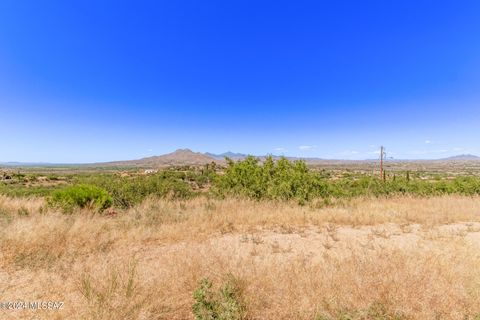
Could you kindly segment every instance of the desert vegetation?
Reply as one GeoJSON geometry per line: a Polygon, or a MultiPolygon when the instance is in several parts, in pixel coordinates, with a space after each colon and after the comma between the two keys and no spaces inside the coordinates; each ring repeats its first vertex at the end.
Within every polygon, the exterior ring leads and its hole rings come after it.
{"type": "Polygon", "coordinates": [[[347,201],[359,197],[387,197],[403,195],[414,196],[424,196],[457,195],[473,196],[480,195],[480,177],[472,175],[461,175],[449,176],[445,174],[403,171],[388,172],[383,180],[370,173],[350,171],[344,171],[340,174],[332,171],[312,169],[303,161],[290,161],[284,158],[275,161],[271,156],[262,161],[252,156],[240,161],[234,161],[227,158],[225,167],[220,167],[213,164],[200,167],[191,167],[187,166],[160,170],[154,174],[146,175],[133,171],[123,176],[115,172],[69,173],[61,175],[53,173],[42,175],[38,173],[13,173],[8,180],[0,178],[0,194],[17,197],[37,196],[49,198],[58,197],[58,190],[69,189],[70,185],[105,191],[111,198],[111,206],[118,208],[130,208],[139,204],[150,196],[176,200],[184,200],[199,196],[219,199],[229,197],[263,200],[294,201],[302,205],[321,204],[328,205],[337,201],[347,201]]]}
{"type": "Polygon", "coordinates": [[[0,310],[0,318],[31,319],[269,319],[350,320],[371,319],[480,319],[480,201],[479,180],[469,177],[419,179],[415,172],[387,176],[385,181],[367,174],[347,172],[340,176],[321,170],[313,170],[301,162],[248,159],[238,162],[229,162],[225,168],[211,167],[166,169],[150,175],[106,173],[45,174],[21,173],[2,182],[0,200],[0,270],[2,299],[9,301],[61,301],[65,304],[61,310],[0,310]]]}

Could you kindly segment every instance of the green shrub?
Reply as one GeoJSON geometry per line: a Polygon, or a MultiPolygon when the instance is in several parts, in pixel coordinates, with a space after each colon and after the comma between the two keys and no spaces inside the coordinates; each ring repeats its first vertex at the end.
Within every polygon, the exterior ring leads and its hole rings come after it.
{"type": "Polygon", "coordinates": [[[75,208],[80,208],[91,207],[101,212],[112,205],[112,199],[106,190],[95,186],[82,184],[73,186],[53,192],[51,196],[48,200],[48,204],[53,207],[61,208],[65,212],[71,212],[75,208]]]}
{"type": "Polygon", "coordinates": [[[228,195],[243,196],[256,199],[261,199],[296,200],[300,203],[304,203],[321,194],[325,188],[325,184],[320,174],[309,169],[304,161],[298,161],[292,162],[283,158],[275,162],[272,157],[267,157],[262,165],[257,158],[250,156],[245,159],[246,160],[235,162],[227,158],[227,168],[223,175],[219,175],[215,181],[215,186],[214,191],[217,195],[224,196],[228,195]]]}
{"type": "Polygon", "coordinates": [[[195,302],[192,308],[196,320],[240,320],[245,318],[245,309],[244,305],[241,301],[241,290],[237,279],[230,275],[229,277],[220,290],[216,292],[212,290],[212,282],[207,278],[202,279],[198,287],[193,294],[195,302]]]}
{"type": "Polygon", "coordinates": [[[154,175],[144,176],[123,177],[105,174],[79,178],[79,182],[96,186],[106,190],[111,195],[114,207],[128,208],[140,203],[148,196],[152,196],[175,199],[186,199],[191,198],[194,194],[191,185],[187,182],[185,173],[171,170],[165,170],[154,175]]]}
{"type": "Polygon", "coordinates": [[[54,174],[50,174],[48,175],[47,176],[47,180],[52,181],[58,181],[59,179],[60,178],[56,175],[54,174]]]}

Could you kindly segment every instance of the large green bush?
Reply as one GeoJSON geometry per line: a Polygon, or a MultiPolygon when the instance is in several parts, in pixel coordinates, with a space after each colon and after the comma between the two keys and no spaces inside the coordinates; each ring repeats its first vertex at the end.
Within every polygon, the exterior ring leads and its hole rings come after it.
{"type": "Polygon", "coordinates": [[[227,195],[244,196],[256,199],[270,199],[287,200],[294,199],[301,203],[303,203],[313,198],[322,192],[326,188],[318,173],[309,170],[304,161],[290,162],[285,157],[275,162],[272,157],[267,157],[263,164],[256,158],[250,156],[242,161],[235,162],[227,158],[227,167],[224,174],[218,176],[215,182],[214,192],[219,195],[227,195]]]}
{"type": "Polygon", "coordinates": [[[60,190],[54,191],[48,200],[49,205],[60,208],[65,212],[70,212],[77,208],[91,207],[101,212],[112,205],[112,199],[106,190],[92,185],[81,184],[79,185],[71,186],[60,190]]]}

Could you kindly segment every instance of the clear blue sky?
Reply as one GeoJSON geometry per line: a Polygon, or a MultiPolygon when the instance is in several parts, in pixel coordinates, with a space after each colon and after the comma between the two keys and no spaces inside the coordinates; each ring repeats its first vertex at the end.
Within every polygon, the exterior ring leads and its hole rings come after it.
{"type": "Polygon", "coordinates": [[[228,150],[254,154],[270,153],[311,157],[358,159],[373,158],[379,145],[385,145],[390,156],[397,158],[436,158],[465,153],[480,153],[480,1],[244,1],[34,1],[2,0],[0,7],[0,161],[89,162],[139,158],[187,147],[197,151],[223,152],[228,150]]]}

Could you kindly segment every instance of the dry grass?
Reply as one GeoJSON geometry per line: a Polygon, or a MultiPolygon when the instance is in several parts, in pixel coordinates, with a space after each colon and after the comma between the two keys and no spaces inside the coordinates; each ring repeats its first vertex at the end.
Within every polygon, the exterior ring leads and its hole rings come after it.
{"type": "Polygon", "coordinates": [[[151,199],[136,208],[107,217],[85,211],[67,215],[44,209],[42,200],[0,198],[0,215],[7,218],[0,220],[0,294],[3,300],[58,300],[66,302],[61,311],[0,310],[0,318],[81,319],[192,319],[193,292],[202,278],[209,277],[217,288],[231,274],[241,280],[243,298],[246,304],[248,319],[404,319],[473,319],[480,311],[480,198],[456,197],[430,198],[358,199],[347,204],[318,209],[287,204],[229,199],[216,201],[201,198],[185,202],[173,202],[151,199]]]}
{"type": "Polygon", "coordinates": [[[4,215],[15,214],[19,213],[23,210],[27,210],[29,214],[32,213],[37,213],[41,212],[44,205],[44,200],[40,198],[12,198],[0,195],[0,214],[4,215]]]}

